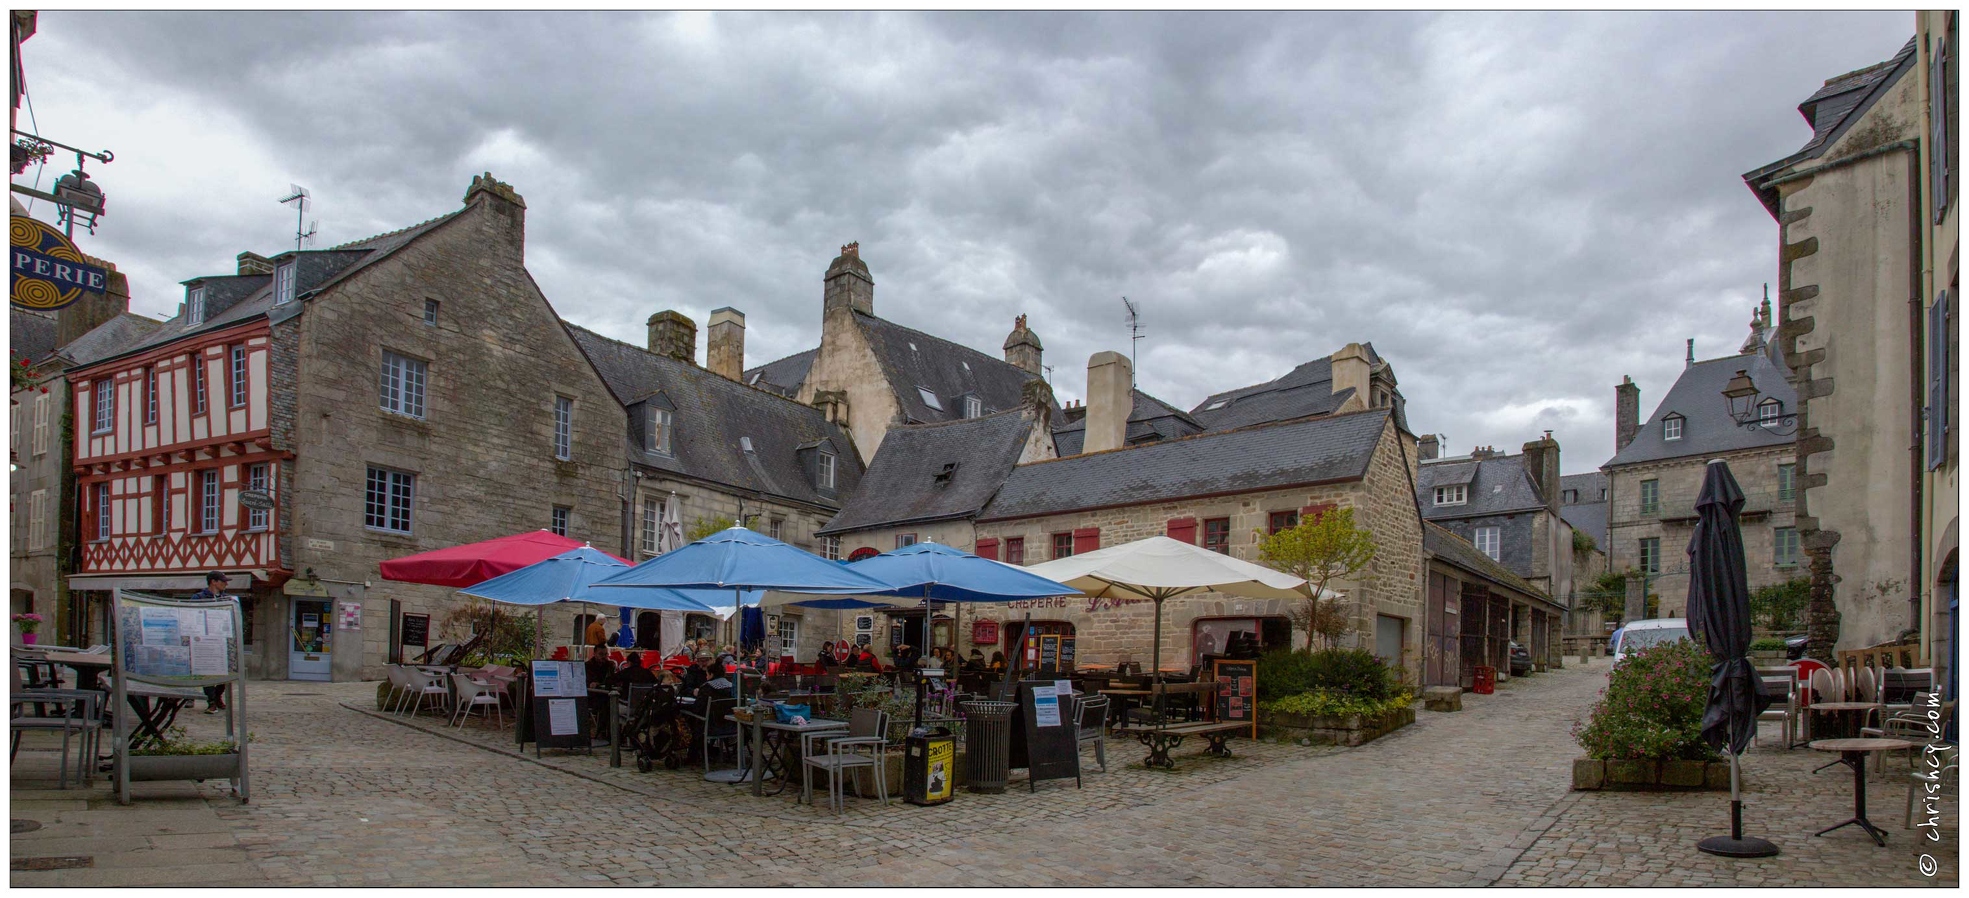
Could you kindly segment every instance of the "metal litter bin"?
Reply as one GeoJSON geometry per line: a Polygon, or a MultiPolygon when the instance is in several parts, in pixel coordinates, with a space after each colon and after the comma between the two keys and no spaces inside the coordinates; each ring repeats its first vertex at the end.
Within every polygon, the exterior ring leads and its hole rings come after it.
{"type": "Polygon", "coordinates": [[[948,728],[932,727],[906,737],[903,770],[904,801],[918,805],[934,805],[950,801],[953,795],[956,739],[948,728]]]}
{"type": "Polygon", "coordinates": [[[961,705],[966,718],[967,790],[977,793],[1002,793],[1006,791],[1009,772],[1010,731],[1012,715],[1017,706],[1015,702],[975,700],[961,705]]]}

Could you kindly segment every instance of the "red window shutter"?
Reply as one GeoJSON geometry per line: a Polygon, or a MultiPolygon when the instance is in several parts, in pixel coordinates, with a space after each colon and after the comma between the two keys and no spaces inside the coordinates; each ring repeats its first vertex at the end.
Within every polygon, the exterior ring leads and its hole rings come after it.
{"type": "Polygon", "coordinates": [[[1166,534],[1169,538],[1192,545],[1196,545],[1196,536],[1197,522],[1194,517],[1186,518],[1171,519],[1167,524],[1166,534]]]}
{"type": "Polygon", "coordinates": [[[1081,528],[1073,531],[1073,541],[1074,551],[1076,555],[1100,549],[1100,528],[1094,528],[1081,528]]]}
{"type": "Polygon", "coordinates": [[[994,560],[999,559],[999,540],[995,538],[981,538],[976,541],[975,553],[978,557],[994,560]]]}
{"type": "Polygon", "coordinates": [[[1337,505],[1333,503],[1311,504],[1302,508],[1300,516],[1301,522],[1316,521],[1326,512],[1336,509],[1337,505]]]}

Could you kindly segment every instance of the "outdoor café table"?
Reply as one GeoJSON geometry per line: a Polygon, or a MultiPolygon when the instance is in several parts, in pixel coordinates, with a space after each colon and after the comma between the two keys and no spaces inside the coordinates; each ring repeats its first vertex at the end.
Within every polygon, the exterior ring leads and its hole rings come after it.
{"type": "Polygon", "coordinates": [[[75,688],[102,691],[101,676],[111,668],[112,662],[109,653],[93,654],[74,652],[47,652],[42,659],[53,664],[73,668],[78,674],[75,688]]]}
{"type": "Polygon", "coordinates": [[[1827,726],[1822,730],[1815,719],[1812,731],[1813,735],[1831,738],[1846,738],[1857,736],[1860,728],[1864,725],[1865,713],[1882,707],[1879,703],[1859,702],[1825,702],[1809,705],[1807,710],[1814,713],[1823,712],[1841,715],[1836,725],[1827,726]]]}
{"type": "Polygon", "coordinates": [[[1866,816],[1865,764],[1867,754],[1873,752],[1903,750],[1913,748],[1914,744],[1905,740],[1872,738],[1837,738],[1812,741],[1808,746],[1814,750],[1840,753],[1840,761],[1853,769],[1855,786],[1855,805],[1853,818],[1819,831],[1814,835],[1822,835],[1848,825],[1858,825],[1881,847],[1885,847],[1885,831],[1873,824],[1866,816]]]}
{"type": "MultiPolygon", "coordinates": [[[[812,720],[800,725],[779,722],[771,718],[770,709],[763,709],[753,714],[751,725],[752,763],[751,776],[754,796],[764,796],[763,779],[768,775],[774,775],[780,782],[772,794],[777,795],[786,788],[793,767],[801,763],[799,757],[787,758],[788,745],[799,746],[803,734],[826,731],[844,731],[849,727],[846,721],[812,720]]],[[[739,723],[735,715],[727,715],[725,719],[739,723]]]]}

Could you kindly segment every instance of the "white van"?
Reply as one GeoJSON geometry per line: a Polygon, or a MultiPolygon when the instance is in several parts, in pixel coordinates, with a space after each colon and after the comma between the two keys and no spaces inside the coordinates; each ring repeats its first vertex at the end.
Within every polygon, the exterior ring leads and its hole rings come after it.
{"type": "Polygon", "coordinates": [[[1677,618],[1639,620],[1626,624],[1619,632],[1612,648],[1614,663],[1618,665],[1630,652],[1690,637],[1686,619],[1677,618]]]}

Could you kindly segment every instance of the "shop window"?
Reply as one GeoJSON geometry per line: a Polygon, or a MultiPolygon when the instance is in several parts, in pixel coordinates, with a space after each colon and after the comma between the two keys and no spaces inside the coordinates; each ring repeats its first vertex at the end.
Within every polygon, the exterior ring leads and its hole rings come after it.
{"type": "Polygon", "coordinates": [[[1263,617],[1198,619],[1192,623],[1192,667],[1203,664],[1206,656],[1241,658],[1254,658],[1267,651],[1290,647],[1291,627],[1289,618],[1281,616],[1263,617]]]}

